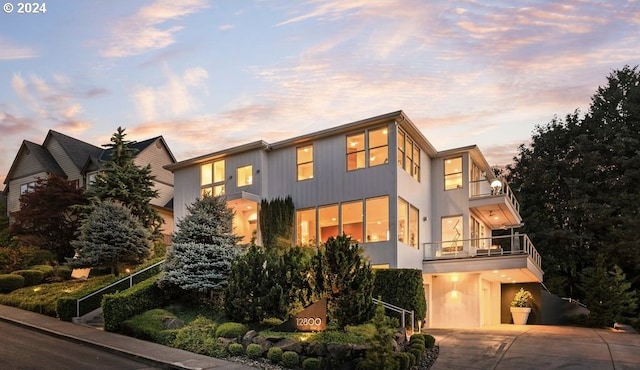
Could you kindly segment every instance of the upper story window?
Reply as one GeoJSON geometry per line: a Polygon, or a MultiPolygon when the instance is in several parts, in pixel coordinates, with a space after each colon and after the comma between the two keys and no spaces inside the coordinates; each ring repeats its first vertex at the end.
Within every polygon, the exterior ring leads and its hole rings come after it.
{"type": "Polygon", "coordinates": [[[419,228],[418,224],[419,214],[419,210],[415,207],[405,200],[399,197],[397,205],[398,235],[398,241],[416,248],[418,247],[419,239],[419,228]]]}
{"type": "Polygon", "coordinates": [[[444,160],[444,184],[445,190],[458,189],[463,188],[462,177],[462,157],[457,157],[444,160]]]}
{"type": "Polygon", "coordinates": [[[237,168],[237,186],[239,187],[251,185],[253,183],[252,170],[252,165],[249,165],[237,168]]]}
{"type": "Polygon", "coordinates": [[[398,128],[397,158],[398,166],[402,168],[417,181],[420,181],[420,149],[413,139],[402,130],[398,128]]]}
{"type": "Polygon", "coordinates": [[[313,158],[313,145],[308,145],[306,146],[298,147],[296,152],[297,174],[297,180],[299,181],[308,179],[312,179],[314,177],[313,158]]]}
{"type": "Polygon", "coordinates": [[[220,160],[214,162],[201,165],[201,192],[203,196],[208,195],[212,195],[217,196],[225,194],[225,160],[220,160]]]}
{"type": "Polygon", "coordinates": [[[360,133],[347,136],[346,146],[347,164],[347,171],[357,170],[363,168],[381,165],[388,163],[388,130],[385,126],[360,133]]]}
{"type": "Polygon", "coordinates": [[[34,191],[34,189],[36,185],[36,181],[32,181],[34,182],[31,182],[23,184],[20,185],[20,194],[23,194],[34,191]]]}
{"type": "Polygon", "coordinates": [[[89,187],[95,184],[96,180],[96,178],[98,174],[99,173],[95,172],[87,175],[87,187],[89,187]]]}

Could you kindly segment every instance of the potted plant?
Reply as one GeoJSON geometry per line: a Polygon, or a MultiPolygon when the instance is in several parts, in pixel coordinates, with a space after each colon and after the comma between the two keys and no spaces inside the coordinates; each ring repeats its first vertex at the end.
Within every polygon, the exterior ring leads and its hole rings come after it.
{"type": "Polygon", "coordinates": [[[516,294],[510,305],[511,306],[510,310],[512,315],[513,321],[515,325],[526,325],[529,315],[531,311],[531,303],[533,300],[533,296],[531,292],[521,288],[516,294]]]}

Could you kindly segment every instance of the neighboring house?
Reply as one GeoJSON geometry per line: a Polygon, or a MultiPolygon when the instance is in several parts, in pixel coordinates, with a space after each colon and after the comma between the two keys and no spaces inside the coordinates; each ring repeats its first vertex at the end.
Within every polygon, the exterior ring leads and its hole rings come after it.
{"type": "Polygon", "coordinates": [[[504,181],[496,178],[480,150],[475,145],[438,152],[401,110],[271,144],[259,141],[171,164],[165,167],[175,174],[174,219],[181,219],[187,214],[186,206],[205,193],[224,194],[235,213],[235,230],[247,243],[254,234],[260,244],[259,209],[261,199],[291,196],[296,209],[295,245],[317,246],[331,236],[347,234],[362,247],[374,268],[410,268],[422,270],[428,309],[424,327],[476,327],[510,321],[503,312],[511,299],[511,290],[518,286],[540,286],[543,275],[539,257],[529,238],[514,231],[521,225],[518,202],[504,181]],[[505,237],[493,237],[494,231],[508,230],[505,237]]]}
{"type": "MultiPolygon", "coordinates": [[[[110,157],[110,151],[71,137],[50,129],[42,145],[24,140],[12,164],[4,182],[5,186],[4,193],[7,198],[7,213],[11,219],[12,214],[20,209],[20,194],[27,193],[39,178],[45,178],[52,174],[58,174],[63,176],[69,181],[75,183],[77,187],[85,188],[89,186],[101,167],[110,157]]],[[[138,150],[133,161],[139,166],[151,165],[152,173],[155,177],[154,187],[159,193],[159,197],[154,199],[150,202],[163,218],[165,223],[161,229],[166,238],[173,232],[173,174],[163,166],[177,162],[161,135],[144,141],[129,144],[138,150]]]]}

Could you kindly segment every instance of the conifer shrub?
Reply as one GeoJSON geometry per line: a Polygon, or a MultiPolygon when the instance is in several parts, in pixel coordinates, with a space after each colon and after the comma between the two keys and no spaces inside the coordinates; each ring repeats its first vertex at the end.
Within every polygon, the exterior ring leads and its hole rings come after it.
{"type": "Polygon", "coordinates": [[[283,351],[281,348],[277,347],[270,347],[267,353],[267,359],[271,362],[276,364],[280,362],[282,359],[283,351]]]}
{"type": "Polygon", "coordinates": [[[0,292],[7,293],[12,291],[23,287],[25,280],[23,276],[15,274],[2,274],[0,277],[0,292]]]}
{"type": "Polygon", "coordinates": [[[32,286],[40,284],[44,279],[44,273],[39,270],[18,270],[11,273],[13,274],[22,276],[24,279],[24,287],[32,286]]]}
{"type": "Polygon", "coordinates": [[[215,333],[215,337],[220,337],[233,339],[244,335],[248,330],[246,326],[240,323],[232,322],[227,322],[219,325],[215,333]]]}
{"type": "Polygon", "coordinates": [[[321,360],[317,358],[311,357],[310,357],[303,360],[302,365],[303,370],[317,370],[321,369],[321,360]]]}
{"type": "Polygon", "coordinates": [[[291,351],[284,351],[282,357],[282,363],[285,367],[290,368],[294,368],[298,366],[299,362],[299,355],[297,352],[291,351]]]}
{"type": "Polygon", "coordinates": [[[394,352],[393,356],[399,364],[400,370],[407,370],[410,368],[411,364],[410,360],[410,356],[408,353],[404,352],[394,352]]]}
{"type": "Polygon", "coordinates": [[[421,350],[421,349],[413,347],[410,347],[408,351],[406,352],[412,354],[415,358],[415,362],[418,363],[421,361],[424,355],[424,349],[421,350]]]}
{"type": "Polygon", "coordinates": [[[431,335],[426,334],[425,336],[424,334],[425,342],[425,346],[427,349],[431,349],[435,347],[435,343],[436,339],[431,335]]]}
{"type": "MultiPolygon", "coordinates": [[[[381,269],[375,271],[375,279],[373,291],[373,297],[381,297],[382,301],[387,302],[407,310],[414,310],[414,320],[413,327],[417,327],[417,321],[426,316],[426,302],[423,283],[422,271],[418,269],[381,269]]],[[[400,319],[402,314],[390,311],[389,316],[400,319]]],[[[406,325],[411,325],[407,322],[406,325]]]]}
{"type": "Polygon", "coordinates": [[[415,354],[410,352],[403,352],[406,353],[408,355],[409,359],[410,367],[412,367],[416,365],[417,361],[415,354]]]}
{"type": "Polygon", "coordinates": [[[37,270],[43,272],[45,281],[54,275],[54,268],[53,266],[44,264],[39,264],[41,265],[35,265],[28,267],[28,270],[37,270]]]}
{"type": "Polygon", "coordinates": [[[260,358],[262,355],[262,346],[258,344],[254,343],[252,343],[247,346],[246,350],[246,354],[249,358],[254,359],[260,358]]]}
{"type": "Polygon", "coordinates": [[[230,345],[229,343],[228,349],[229,353],[233,356],[240,356],[244,354],[245,350],[242,344],[238,343],[231,343],[230,345]]]}

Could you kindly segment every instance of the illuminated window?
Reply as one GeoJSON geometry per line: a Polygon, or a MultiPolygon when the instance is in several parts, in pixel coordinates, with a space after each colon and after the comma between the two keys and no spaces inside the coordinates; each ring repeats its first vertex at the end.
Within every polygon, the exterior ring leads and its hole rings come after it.
{"type": "Polygon", "coordinates": [[[444,162],[444,182],[445,190],[458,189],[462,188],[462,157],[455,157],[457,158],[446,159],[444,162]]]}
{"type": "Polygon", "coordinates": [[[418,225],[419,217],[419,212],[417,208],[411,205],[409,208],[409,229],[408,227],[409,232],[408,237],[409,245],[415,248],[418,248],[419,236],[419,229],[418,225]]]}
{"type": "Polygon", "coordinates": [[[370,242],[389,241],[389,196],[384,196],[382,197],[370,198],[366,199],[366,242],[370,242]]]}
{"type": "Polygon", "coordinates": [[[237,168],[237,186],[239,187],[251,185],[253,181],[252,175],[253,171],[252,169],[252,165],[249,165],[237,168]]]}
{"type": "Polygon", "coordinates": [[[405,170],[405,171],[417,181],[420,181],[420,149],[413,139],[402,130],[398,128],[397,145],[397,158],[398,166],[405,170]]]}
{"type": "Polygon", "coordinates": [[[299,246],[308,246],[310,245],[315,246],[316,242],[316,209],[314,208],[312,209],[308,209],[300,210],[296,211],[296,244],[299,246]]]}
{"type": "Polygon", "coordinates": [[[313,145],[309,145],[297,148],[297,180],[299,181],[308,179],[312,179],[314,177],[313,158],[313,145]]]}
{"type": "Polygon", "coordinates": [[[365,136],[363,132],[359,134],[347,136],[347,170],[350,171],[362,168],[365,168],[365,136]]]}
{"type": "Polygon", "coordinates": [[[415,248],[418,248],[419,238],[419,210],[410,204],[402,198],[398,198],[398,212],[397,216],[398,222],[398,241],[402,242],[415,248]]]}
{"type": "Polygon", "coordinates": [[[454,216],[452,217],[443,217],[441,223],[442,241],[442,253],[446,254],[449,253],[454,253],[462,251],[463,247],[462,241],[463,221],[462,216],[454,216]]]}
{"type": "Polygon", "coordinates": [[[388,163],[388,129],[385,127],[368,131],[369,164],[370,167],[376,166],[388,163]]]}
{"type": "Polygon", "coordinates": [[[346,202],[341,204],[342,226],[342,233],[343,233],[351,237],[352,242],[363,242],[363,202],[361,201],[346,202]]]}
{"type": "Polygon", "coordinates": [[[319,233],[319,241],[325,243],[329,237],[335,237],[339,235],[338,224],[339,226],[338,215],[338,205],[337,204],[333,205],[330,205],[319,207],[318,211],[319,233]]]}
{"type": "Polygon", "coordinates": [[[201,165],[201,192],[202,196],[211,195],[217,196],[225,194],[225,161],[222,160],[217,161],[201,165]]]}

